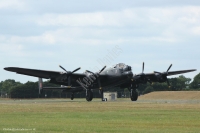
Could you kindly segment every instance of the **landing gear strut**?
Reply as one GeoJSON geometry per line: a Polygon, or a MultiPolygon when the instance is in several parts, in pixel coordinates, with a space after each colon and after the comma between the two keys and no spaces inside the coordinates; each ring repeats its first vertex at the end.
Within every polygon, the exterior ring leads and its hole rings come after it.
{"type": "Polygon", "coordinates": [[[91,89],[87,89],[89,90],[86,90],[86,100],[89,101],[87,102],[92,101],[93,97],[93,91],[92,93],[91,89]]]}
{"type": "Polygon", "coordinates": [[[106,101],[105,100],[103,96],[103,90],[104,89],[100,88],[99,92],[101,96],[102,101],[106,101]]]}

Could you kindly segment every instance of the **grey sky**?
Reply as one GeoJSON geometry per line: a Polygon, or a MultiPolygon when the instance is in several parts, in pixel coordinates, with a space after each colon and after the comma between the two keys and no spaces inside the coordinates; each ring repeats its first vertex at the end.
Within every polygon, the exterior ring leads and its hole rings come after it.
{"type": "MultiPolygon", "coordinates": [[[[13,79],[26,83],[28,80],[35,81],[38,79],[4,71],[3,68],[9,66],[62,71],[58,66],[60,64],[68,70],[72,70],[80,66],[82,67],[81,72],[87,69],[92,69],[96,66],[101,69],[102,65],[97,60],[105,58],[116,45],[120,47],[123,51],[119,56],[112,60],[111,65],[122,62],[131,65],[134,73],[140,73],[142,68],[142,62],[145,61],[145,72],[151,72],[155,70],[160,71],[165,71],[172,62],[173,65],[171,70],[193,69],[199,69],[199,64],[200,18],[200,1],[176,0],[171,0],[165,1],[155,0],[149,1],[145,0],[137,1],[127,0],[123,1],[119,0],[100,0],[102,1],[86,0],[82,1],[78,0],[61,0],[57,1],[53,0],[43,0],[39,1],[31,0],[0,0],[0,74],[0,80],[13,79]]],[[[185,74],[186,77],[193,78],[199,71],[191,73],[185,74]]]]}

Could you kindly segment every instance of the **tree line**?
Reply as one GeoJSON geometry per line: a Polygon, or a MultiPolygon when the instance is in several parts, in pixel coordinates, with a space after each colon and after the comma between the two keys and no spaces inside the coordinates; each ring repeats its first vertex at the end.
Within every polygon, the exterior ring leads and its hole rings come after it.
{"type": "MultiPolygon", "coordinates": [[[[71,93],[63,93],[62,91],[58,90],[45,90],[44,93],[40,94],[39,95],[38,82],[31,82],[29,81],[23,84],[12,79],[8,79],[0,82],[0,93],[1,97],[20,98],[42,98],[46,97],[51,98],[61,98],[70,97],[71,93]]],[[[166,82],[162,83],[155,83],[149,84],[151,83],[144,84],[140,84],[138,90],[139,94],[144,94],[149,93],[153,91],[181,91],[196,90],[200,90],[200,73],[194,77],[194,78],[192,82],[191,83],[191,79],[181,75],[179,77],[173,78],[169,78],[170,87],[168,86],[166,82]]],[[[118,93],[118,97],[122,97],[124,93],[128,93],[128,89],[127,88],[123,89],[117,88],[111,88],[108,90],[104,90],[107,91],[117,91],[118,93]]],[[[58,87],[59,85],[52,84],[47,81],[46,80],[43,84],[43,86],[45,86],[58,87]]],[[[98,90],[94,90],[93,93],[94,97],[99,98],[100,96],[98,90]]],[[[84,98],[85,96],[85,91],[78,93],[78,97],[84,98]]]]}

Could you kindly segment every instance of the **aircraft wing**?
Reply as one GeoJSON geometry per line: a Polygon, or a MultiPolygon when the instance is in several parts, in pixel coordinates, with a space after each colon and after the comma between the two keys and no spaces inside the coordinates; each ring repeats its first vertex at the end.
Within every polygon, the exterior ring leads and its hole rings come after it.
{"type": "Polygon", "coordinates": [[[180,74],[189,72],[196,71],[196,69],[189,69],[191,70],[186,70],[172,71],[167,72],[169,73],[165,72],[161,73],[160,72],[146,73],[144,74],[146,79],[148,79],[150,81],[154,81],[154,82],[158,81],[159,78],[162,77],[160,78],[166,77],[166,79],[168,75],[169,76],[180,74]]]}
{"type": "MultiPolygon", "coordinates": [[[[7,67],[3,69],[5,69],[5,70],[13,72],[17,72],[15,73],[20,74],[31,76],[42,78],[43,78],[47,79],[56,78],[63,74],[63,72],[55,71],[42,70],[34,69],[23,68],[13,67],[7,67]]],[[[74,75],[73,73],[73,77],[84,77],[84,74],[79,74],[75,73],[74,75]]]]}
{"type": "Polygon", "coordinates": [[[191,70],[186,70],[174,71],[168,72],[167,76],[168,74],[168,76],[175,75],[179,74],[186,73],[194,71],[196,71],[196,69],[189,69],[191,70]]]}
{"type": "Polygon", "coordinates": [[[15,72],[18,74],[21,74],[31,76],[43,78],[47,78],[46,79],[58,77],[62,72],[54,71],[41,70],[35,69],[22,68],[14,67],[5,67],[7,68],[3,68],[8,71],[15,72]]]}
{"type": "MultiPolygon", "coordinates": [[[[42,78],[49,79],[59,78],[61,79],[64,77],[61,75],[65,74],[65,72],[57,71],[42,70],[36,69],[23,68],[13,67],[5,67],[7,68],[3,68],[8,71],[15,72],[18,74],[26,75],[31,76],[42,78]]],[[[80,78],[84,78],[86,75],[83,73],[73,73],[71,76],[71,78],[77,79],[80,78]]],[[[106,76],[107,75],[103,75],[101,73],[100,77],[102,78],[105,78],[106,76]]]]}
{"type": "MultiPolygon", "coordinates": [[[[196,69],[189,69],[191,70],[186,70],[172,71],[168,72],[167,76],[175,75],[179,74],[186,73],[194,71],[196,71],[196,69]]],[[[145,73],[145,76],[150,77],[155,75],[155,72],[151,73],[145,73]]],[[[160,74],[164,74],[165,72],[164,73],[160,73],[160,74]]]]}

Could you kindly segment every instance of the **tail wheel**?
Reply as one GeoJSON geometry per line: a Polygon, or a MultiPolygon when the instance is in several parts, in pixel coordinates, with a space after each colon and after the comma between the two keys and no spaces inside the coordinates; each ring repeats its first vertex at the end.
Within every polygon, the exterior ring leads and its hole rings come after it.
{"type": "Polygon", "coordinates": [[[92,101],[93,97],[93,92],[91,90],[87,90],[86,95],[86,100],[88,101],[92,101]]]}
{"type": "Polygon", "coordinates": [[[132,92],[130,94],[131,101],[137,101],[138,97],[138,92],[136,90],[132,90],[132,92]]]}

